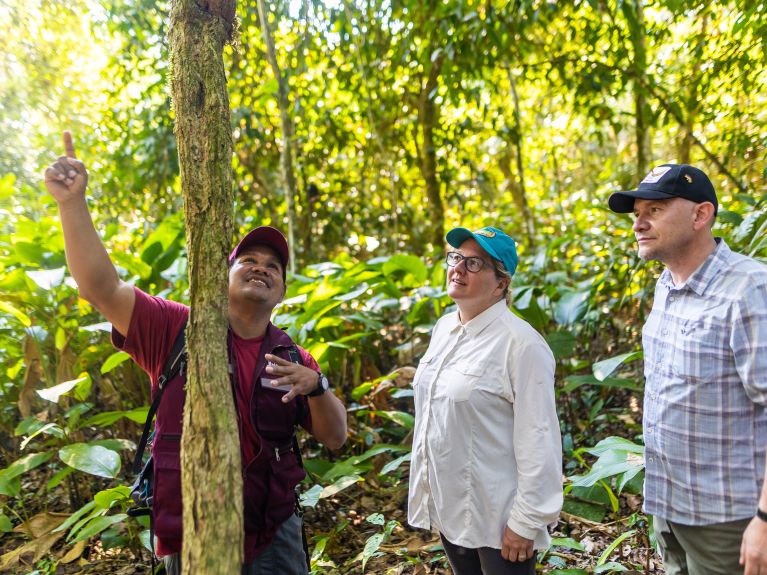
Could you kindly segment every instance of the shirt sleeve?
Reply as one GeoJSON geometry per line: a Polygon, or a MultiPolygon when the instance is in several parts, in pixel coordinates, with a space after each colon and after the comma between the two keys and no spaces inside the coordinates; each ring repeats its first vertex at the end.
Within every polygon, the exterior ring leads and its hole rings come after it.
{"type": "Polygon", "coordinates": [[[734,303],[732,315],[732,330],[730,336],[730,344],[739,376],[747,394],[753,402],[767,406],[767,282],[761,281],[755,286],[751,285],[744,289],[739,299],[734,303]]]}
{"type": "Polygon", "coordinates": [[[547,345],[543,341],[528,343],[512,353],[509,361],[512,387],[514,394],[514,427],[513,431],[514,451],[518,472],[518,488],[507,524],[510,529],[520,536],[539,542],[546,539],[547,525],[557,520],[563,503],[561,438],[554,397],[554,378],[555,364],[553,356],[547,345]]]}
{"type": "Polygon", "coordinates": [[[154,387],[168,357],[179,329],[188,316],[188,308],[184,305],[147,294],[138,288],[134,288],[136,296],[133,314],[127,334],[123,334],[112,328],[112,343],[117,349],[127,352],[141,368],[149,374],[154,387]]]}

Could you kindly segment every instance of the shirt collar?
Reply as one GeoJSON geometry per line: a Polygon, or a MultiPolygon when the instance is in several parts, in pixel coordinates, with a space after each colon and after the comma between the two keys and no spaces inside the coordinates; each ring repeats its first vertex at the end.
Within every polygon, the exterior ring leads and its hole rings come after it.
{"type": "Polygon", "coordinates": [[[666,268],[659,279],[668,289],[690,289],[698,295],[703,295],[706,289],[717,276],[724,271],[731,252],[730,248],[721,237],[714,238],[717,245],[704,261],[690,276],[685,283],[678,286],[674,286],[670,271],[666,268]]]}
{"type": "Polygon", "coordinates": [[[459,322],[458,311],[455,315],[455,324],[452,329],[454,330],[462,327],[471,335],[476,335],[483,331],[483,330],[506,310],[509,310],[505,299],[501,299],[500,301],[492,305],[463,325],[459,322]]]}

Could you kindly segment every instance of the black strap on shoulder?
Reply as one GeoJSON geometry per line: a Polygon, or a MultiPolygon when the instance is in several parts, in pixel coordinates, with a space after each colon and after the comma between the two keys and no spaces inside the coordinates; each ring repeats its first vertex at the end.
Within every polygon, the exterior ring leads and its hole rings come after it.
{"type": "Polygon", "coordinates": [[[140,473],[143,465],[142,459],[147,443],[153,420],[167,383],[172,380],[179,372],[183,378],[187,360],[187,356],[185,342],[185,335],[186,321],[184,321],[180,328],[171,351],[167,358],[163,371],[158,380],[158,390],[149,409],[139,444],[136,453],[133,464],[133,473],[140,473]]]}

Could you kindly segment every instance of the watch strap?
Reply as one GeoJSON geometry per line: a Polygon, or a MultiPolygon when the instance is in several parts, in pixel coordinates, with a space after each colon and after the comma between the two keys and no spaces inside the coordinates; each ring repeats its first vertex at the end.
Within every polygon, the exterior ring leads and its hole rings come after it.
{"type": "Polygon", "coordinates": [[[323,384],[327,381],[324,375],[320,372],[318,372],[318,376],[316,388],[311,392],[307,394],[307,397],[317,397],[323,395],[327,389],[327,384],[323,384]]]}
{"type": "Polygon", "coordinates": [[[767,512],[766,512],[762,510],[758,507],[757,509],[756,516],[757,517],[763,521],[767,522],[767,512]]]}

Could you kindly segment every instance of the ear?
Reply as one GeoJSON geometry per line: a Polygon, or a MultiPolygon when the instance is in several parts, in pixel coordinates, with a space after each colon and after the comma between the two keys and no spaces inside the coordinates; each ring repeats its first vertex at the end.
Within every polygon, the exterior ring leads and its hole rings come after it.
{"type": "Polygon", "coordinates": [[[703,202],[695,206],[693,223],[693,227],[695,231],[711,227],[715,212],[715,208],[711,202],[703,202]]]}
{"type": "Polygon", "coordinates": [[[496,289],[498,289],[502,294],[506,289],[506,288],[510,283],[510,279],[505,277],[498,281],[498,285],[496,289]]]}

